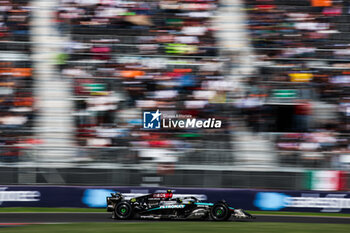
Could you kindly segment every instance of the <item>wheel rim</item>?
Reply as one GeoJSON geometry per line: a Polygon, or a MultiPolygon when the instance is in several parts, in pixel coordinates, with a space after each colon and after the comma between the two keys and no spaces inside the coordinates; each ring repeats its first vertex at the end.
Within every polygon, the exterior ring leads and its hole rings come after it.
{"type": "Polygon", "coordinates": [[[219,205],[215,207],[214,208],[212,211],[212,215],[214,219],[218,220],[222,220],[226,218],[227,216],[227,208],[226,210],[225,206],[219,205]]]}
{"type": "Polygon", "coordinates": [[[225,212],[224,208],[220,206],[221,207],[217,207],[215,210],[215,215],[218,217],[222,217],[223,216],[225,212]]]}
{"type": "Polygon", "coordinates": [[[123,216],[126,216],[128,214],[129,210],[128,206],[124,205],[122,205],[118,208],[118,212],[123,216]]]}

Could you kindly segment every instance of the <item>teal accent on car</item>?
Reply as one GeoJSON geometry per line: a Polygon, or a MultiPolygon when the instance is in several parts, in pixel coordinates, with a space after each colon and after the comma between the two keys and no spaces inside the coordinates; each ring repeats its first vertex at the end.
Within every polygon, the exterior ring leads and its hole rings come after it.
{"type": "Polygon", "coordinates": [[[158,207],[156,208],[149,209],[146,211],[151,211],[161,209],[158,207]]]}
{"type": "Polygon", "coordinates": [[[215,204],[211,203],[206,203],[196,202],[198,203],[193,203],[197,205],[203,205],[212,206],[215,204]]]}

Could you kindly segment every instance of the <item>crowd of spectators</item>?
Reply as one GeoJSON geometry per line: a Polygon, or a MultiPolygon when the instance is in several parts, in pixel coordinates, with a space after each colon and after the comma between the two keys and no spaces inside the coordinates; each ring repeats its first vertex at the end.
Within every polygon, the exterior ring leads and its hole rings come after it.
{"type": "Polygon", "coordinates": [[[33,83],[32,78],[32,69],[30,60],[29,29],[30,9],[27,1],[9,0],[1,0],[0,3],[0,162],[14,161],[18,161],[22,153],[20,148],[32,143],[31,134],[32,121],[34,116],[34,103],[32,87],[33,83]]]}
{"type": "MultiPolygon", "coordinates": [[[[248,94],[251,99],[263,99],[266,104],[256,104],[252,107],[248,107],[247,113],[250,123],[256,131],[269,125],[273,126],[271,131],[299,132],[295,134],[282,133],[277,137],[276,148],[286,154],[298,155],[297,158],[304,158],[303,162],[309,163],[310,158],[317,162],[316,166],[327,163],[327,159],[321,152],[327,151],[336,154],[340,151],[344,153],[349,152],[349,116],[348,112],[350,93],[348,88],[350,83],[349,74],[349,40],[350,27],[349,2],[340,0],[327,1],[321,0],[245,0],[248,17],[247,26],[249,30],[259,67],[259,73],[247,81],[252,88],[248,94]],[[335,106],[336,114],[321,121],[317,121],[316,111],[319,106],[326,104],[335,106]],[[317,139],[327,139],[325,143],[317,139]],[[256,113],[253,117],[249,113],[256,113]],[[313,151],[313,157],[309,153],[313,151]]],[[[331,114],[331,109],[323,115],[331,114]]],[[[262,103],[257,100],[254,103],[262,103]]]]}
{"type": "MultiPolygon", "coordinates": [[[[182,162],[189,163],[232,162],[232,145],[233,119],[245,118],[254,132],[278,132],[274,139],[276,150],[280,152],[280,161],[285,164],[325,167],[337,166],[341,156],[349,153],[350,108],[350,65],[349,61],[350,5],[348,1],[338,0],[243,0],[247,17],[246,25],[249,30],[258,70],[256,75],[246,80],[247,95],[233,106],[227,103],[228,93],[235,88],[226,78],[226,60],[220,57],[212,19],[217,15],[219,0],[145,0],[141,1],[107,0],[61,0],[55,16],[57,31],[69,40],[55,61],[62,77],[71,80],[74,84],[75,124],[76,138],[82,153],[87,152],[93,159],[135,162],[141,159],[159,161],[166,163],[182,162]],[[201,119],[214,118],[223,122],[222,129],[176,129],[142,130],[142,111],[160,109],[163,115],[176,115],[201,119]],[[315,118],[316,102],[335,106],[336,111],[331,117],[315,118]]],[[[35,116],[29,30],[30,12],[29,0],[0,0],[0,129],[1,161],[18,161],[21,146],[37,142],[31,138],[33,122],[35,116]]]]}
{"type": "MultiPolygon", "coordinates": [[[[63,0],[57,14],[60,32],[70,34],[71,42],[67,44],[65,61],[60,63],[63,77],[75,79],[75,91],[77,138],[81,147],[98,147],[100,151],[108,151],[110,158],[119,156],[113,148],[126,146],[134,149],[143,148],[142,152],[135,153],[140,157],[151,159],[163,158],[163,162],[179,162],[180,155],[187,154],[182,158],[188,162],[208,162],[214,160],[224,162],[231,162],[231,156],[227,149],[225,153],[205,151],[206,148],[230,149],[231,139],[228,133],[230,125],[229,111],[225,110],[226,102],[226,92],[231,88],[225,80],[223,72],[223,62],[219,57],[211,19],[215,14],[218,4],[217,0],[135,1],[79,1],[63,0]],[[201,119],[213,118],[224,121],[221,129],[180,129],[142,130],[142,111],[160,109],[163,115],[181,115],[201,119]]],[[[135,157],[128,154],[129,159],[135,157]]]]}

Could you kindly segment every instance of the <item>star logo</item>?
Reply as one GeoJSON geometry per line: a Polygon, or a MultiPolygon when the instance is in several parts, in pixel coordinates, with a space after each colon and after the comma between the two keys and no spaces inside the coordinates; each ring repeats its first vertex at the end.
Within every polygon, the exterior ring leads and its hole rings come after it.
{"type": "Polygon", "coordinates": [[[151,121],[152,122],[157,119],[159,119],[157,118],[161,116],[161,112],[160,114],[159,109],[157,109],[156,113],[151,113],[151,114],[153,117],[151,121]]]}
{"type": "Polygon", "coordinates": [[[162,113],[161,113],[158,108],[157,111],[149,111],[143,112],[143,128],[146,129],[159,129],[161,125],[161,117],[162,113]]]}

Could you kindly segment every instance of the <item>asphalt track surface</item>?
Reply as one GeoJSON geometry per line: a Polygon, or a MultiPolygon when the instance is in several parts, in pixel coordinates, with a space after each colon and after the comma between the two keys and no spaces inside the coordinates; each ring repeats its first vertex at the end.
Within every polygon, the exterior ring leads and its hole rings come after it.
{"type": "MultiPolygon", "coordinates": [[[[24,224],[29,223],[66,223],[89,222],[108,222],[112,223],[131,222],[157,222],[160,220],[128,220],[120,221],[111,219],[111,213],[0,213],[0,225],[11,223],[15,224],[16,223],[24,224]]],[[[306,223],[329,223],[346,224],[350,224],[350,217],[338,217],[304,216],[271,215],[256,215],[257,219],[247,220],[236,220],[234,221],[261,222],[283,222],[306,223]]]]}

